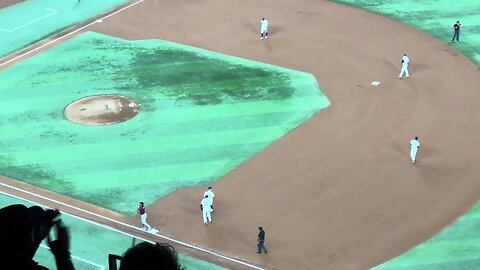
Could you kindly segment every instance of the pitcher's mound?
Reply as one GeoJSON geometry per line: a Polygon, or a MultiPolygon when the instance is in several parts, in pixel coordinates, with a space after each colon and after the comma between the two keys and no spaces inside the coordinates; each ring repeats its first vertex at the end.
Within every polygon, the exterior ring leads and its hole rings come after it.
{"type": "Polygon", "coordinates": [[[126,97],[118,95],[98,95],[96,96],[90,96],[79,99],[69,104],[64,110],[64,114],[67,119],[72,122],[84,125],[100,126],[101,125],[110,125],[126,121],[136,116],[140,109],[139,104],[132,100],[126,97]]]}

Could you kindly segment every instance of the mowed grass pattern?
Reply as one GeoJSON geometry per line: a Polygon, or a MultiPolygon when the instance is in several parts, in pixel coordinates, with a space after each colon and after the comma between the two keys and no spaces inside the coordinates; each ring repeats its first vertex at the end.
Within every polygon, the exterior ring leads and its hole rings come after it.
{"type": "Polygon", "coordinates": [[[2,96],[0,103],[0,172],[4,175],[126,214],[133,214],[138,201],[152,202],[179,188],[211,184],[327,106],[330,102],[320,90],[314,77],[309,74],[158,40],[127,41],[91,32],[87,32],[67,42],[0,73],[0,92],[2,96]],[[97,127],[77,125],[64,119],[63,110],[66,105],[81,97],[100,94],[119,94],[127,96],[141,104],[141,113],[134,118],[121,124],[97,127]]]}

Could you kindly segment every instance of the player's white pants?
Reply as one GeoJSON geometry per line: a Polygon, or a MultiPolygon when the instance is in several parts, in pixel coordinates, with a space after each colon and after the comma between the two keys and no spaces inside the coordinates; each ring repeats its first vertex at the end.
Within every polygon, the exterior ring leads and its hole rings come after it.
{"type": "Polygon", "coordinates": [[[411,148],[411,152],[410,155],[413,163],[414,161],[415,163],[416,157],[416,153],[417,155],[418,148],[411,148]]]}
{"type": "Polygon", "coordinates": [[[399,75],[399,78],[403,77],[404,72],[405,74],[406,75],[404,76],[409,77],[408,65],[403,64],[402,67],[401,71],[399,75]]]}
{"type": "Polygon", "coordinates": [[[203,219],[204,223],[211,222],[212,222],[211,211],[211,209],[205,208],[204,208],[202,212],[203,212],[203,219]]]}
{"type": "Polygon", "coordinates": [[[146,228],[148,231],[149,229],[150,231],[151,227],[147,222],[147,214],[145,214],[147,213],[143,214],[140,216],[142,227],[142,228],[146,228]]]}

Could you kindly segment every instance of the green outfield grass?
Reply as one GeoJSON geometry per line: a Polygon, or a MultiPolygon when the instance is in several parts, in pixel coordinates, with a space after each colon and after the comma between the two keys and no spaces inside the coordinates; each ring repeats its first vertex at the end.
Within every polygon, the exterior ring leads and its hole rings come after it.
{"type": "Polygon", "coordinates": [[[12,6],[0,9],[0,38],[2,41],[0,48],[0,57],[6,56],[69,27],[87,20],[114,8],[115,7],[128,2],[128,0],[82,0],[79,2],[76,0],[29,0],[20,2],[12,6]]]}

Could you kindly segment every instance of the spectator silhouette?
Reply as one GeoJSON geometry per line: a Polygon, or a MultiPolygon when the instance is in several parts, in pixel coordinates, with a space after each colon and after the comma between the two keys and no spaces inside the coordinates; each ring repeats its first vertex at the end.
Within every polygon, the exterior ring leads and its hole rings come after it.
{"type": "Polygon", "coordinates": [[[48,239],[48,243],[55,259],[58,270],[75,270],[70,259],[69,246],[69,235],[67,230],[60,220],[54,221],[60,213],[54,210],[45,210],[37,206],[33,206],[29,208],[23,205],[15,204],[0,209],[0,269],[5,270],[44,270],[49,268],[40,265],[33,260],[34,255],[43,239],[47,238],[52,227],[54,227],[58,236],[57,240],[48,239]]]}
{"type": "Polygon", "coordinates": [[[126,251],[121,260],[119,270],[136,270],[140,269],[145,270],[186,270],[178,262],[178,256],[174,248],[170,245],[166,244],[142,242],[134,246],[126,251]]]}

